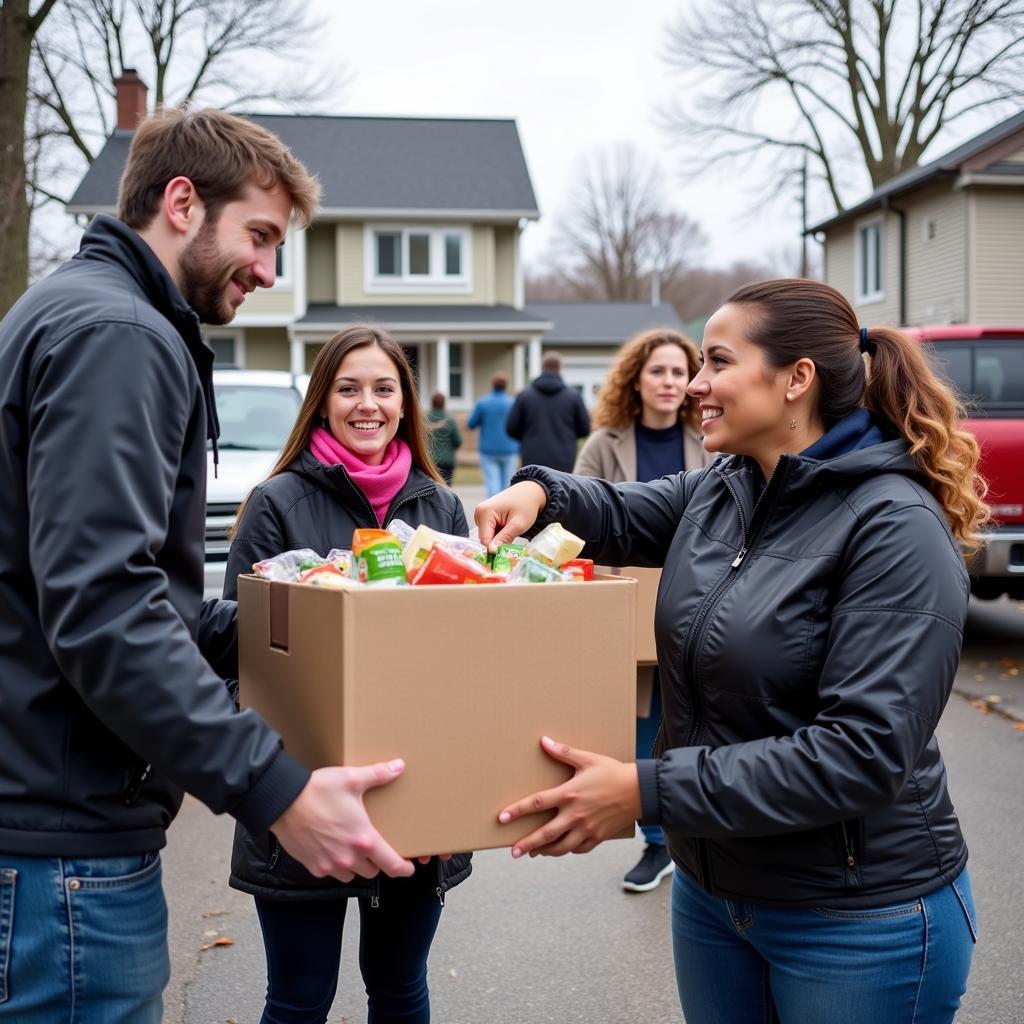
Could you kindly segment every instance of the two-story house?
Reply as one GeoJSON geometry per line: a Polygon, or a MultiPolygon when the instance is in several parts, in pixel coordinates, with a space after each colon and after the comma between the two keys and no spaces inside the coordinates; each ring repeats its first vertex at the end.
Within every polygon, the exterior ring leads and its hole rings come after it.
{"type": "Polygon", "coordinates": [[[908,325],[953,323],[1004,324],[1024,323],[1024,114],[1023,110],[936,159],[888,180],[860,203],[807,229],[809,233],[825,237],[825,280],[850,298],[862,323],[908,325]]]}

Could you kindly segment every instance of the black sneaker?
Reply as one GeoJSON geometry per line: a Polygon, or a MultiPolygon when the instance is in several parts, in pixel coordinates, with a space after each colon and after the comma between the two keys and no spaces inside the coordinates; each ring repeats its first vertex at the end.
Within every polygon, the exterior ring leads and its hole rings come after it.
{"type": "Polygon", "coordinates": [[[674,865],[664,845],[647,844],[639,861],[624,877],[622,885],[623,889],[634,892],[644,892],[652,890],[658,886],[661,881],[672,874],[674,865]]]}

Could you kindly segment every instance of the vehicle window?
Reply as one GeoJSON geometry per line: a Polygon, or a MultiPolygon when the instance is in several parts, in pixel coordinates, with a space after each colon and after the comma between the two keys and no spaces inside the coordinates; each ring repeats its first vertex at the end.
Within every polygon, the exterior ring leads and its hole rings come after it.
{"type": "Polygon", "coordinates": [[[959,395],[964,401],[970,401],[973,397],[972,364],[971,348],[965,345],[928,343],[925,347],[930,356],[934,368],[959,395]]]}
{"type": "Polygon", "coordinates": [[[975,386],[981,400],[987,404],[1004,405],[1024,405],[1024,346],[996,345],[979,345],[974,349],[975,365],[975,386]]]}
{"type": "Polygon", "coordinates": [[[299,392],[292,388],[274,388],[238,385],[215,385],[216,402],[220,427],[219,448],[227,450],[233,449],[276,450],[281,449],[296,419],[301,402],[299,392]]]}

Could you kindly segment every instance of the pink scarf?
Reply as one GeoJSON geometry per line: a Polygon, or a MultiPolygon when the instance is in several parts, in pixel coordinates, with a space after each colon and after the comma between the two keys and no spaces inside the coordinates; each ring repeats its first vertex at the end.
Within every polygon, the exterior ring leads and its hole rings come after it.
{"type": "Polygon", "coordinates": [[[321,427],[315,427],[311,435],[310,452],[322,463],[329,465],[342,464],[355,484],[369,500],[379,523],[383,524],[391,502],[405,484],[412,467],[411,450],[405,441],[396,437],[387,446],[382,463],[378,465],[369,465],[339,442],[331,433],[321,427]]]}

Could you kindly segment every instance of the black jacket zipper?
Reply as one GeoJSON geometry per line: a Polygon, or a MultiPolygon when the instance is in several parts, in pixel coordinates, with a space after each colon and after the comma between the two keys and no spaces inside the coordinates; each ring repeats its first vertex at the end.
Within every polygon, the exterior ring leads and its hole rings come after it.
{"type": "Polygon", "coordinates": [[[138,766],[134,769],[125,792],[123,803],[125,807],[131,806],[135,802],[139,795],[143,786],[150,776],[152,772],[152,765],[148,763],[138,766]]]}

